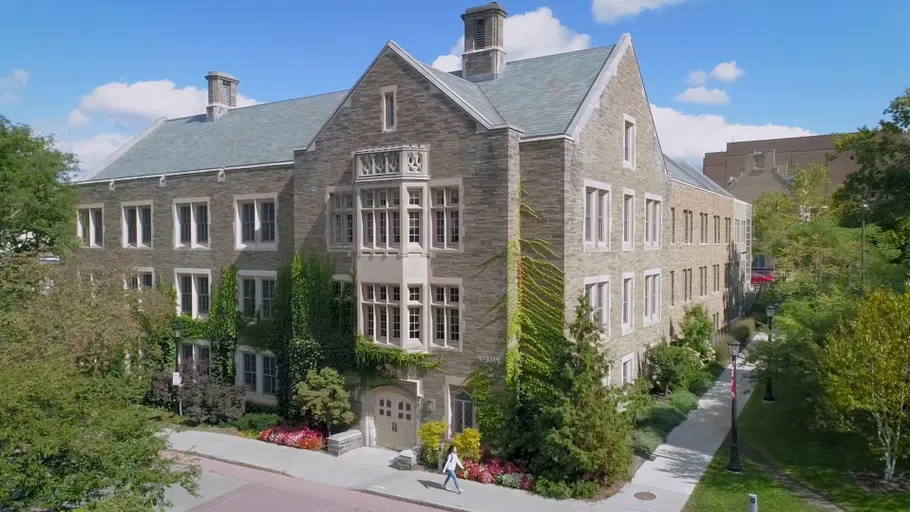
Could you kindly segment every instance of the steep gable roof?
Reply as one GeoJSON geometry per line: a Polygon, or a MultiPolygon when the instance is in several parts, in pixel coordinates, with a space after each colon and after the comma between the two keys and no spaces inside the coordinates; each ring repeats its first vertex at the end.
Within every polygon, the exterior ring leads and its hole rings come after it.
{"type": "Polygon", "coordinates": [[[701,189],[733,199],[732,195],[709,178],[696,168],[687,162],[675,160],[664,154],[663,156],[666,167],[672,179],[676,180],[701,189]]]}
{"type": "Polygon", "coordinates": [[[307,148],[334,116],[370,69],[386,51],[394,52],[487,129],[510,127],[522,133],[523,138],[568,134],[584,123],[585,113],[595,106],[622,52],[615,50],[628,48],[627,36],[623,36],[621,44],[508,62],[499,78],[475,83],[420,63],[394,42],[388,42],[350,90],[232,109],[213,122],[207,122],[204,114],[177,119],[163,120],[145,133],[131,140],[83,181],[102,181],[227,168],[239,168],[265,164],[292,162],[294,150],[307,148]]]}

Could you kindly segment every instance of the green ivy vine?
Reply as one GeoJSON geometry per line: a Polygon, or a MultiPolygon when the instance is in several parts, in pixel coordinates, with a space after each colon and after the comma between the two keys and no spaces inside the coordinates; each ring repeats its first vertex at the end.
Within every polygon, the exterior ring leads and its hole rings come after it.
{"type": "Polygon", "coordinates": [[[222,270],[221,280],[218,286],[213,287],[212,300],[208,319],[204,324],[204,335],[209,340],[211,349],[211,369],[213,377],[224,385],[234,385],[236,376],[235,352],[237,347],[238,327],[237,296],[237,268],[232,265],[222,270]]]}

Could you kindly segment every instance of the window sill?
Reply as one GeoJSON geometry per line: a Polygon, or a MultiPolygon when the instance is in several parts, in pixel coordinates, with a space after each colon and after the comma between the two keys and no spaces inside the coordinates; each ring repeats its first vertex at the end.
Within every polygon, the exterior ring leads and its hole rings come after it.
{"type": "Polygon", "coordinates": [[[661,249],[661,246],[645,245],[644,249],[647,251],[657,251],[661,249]]]}
{"type": "Polygon", "coordinates": [[[235,245],[235,251],[239,251],[242,252],[246,251],[261,252],[276,251],[278,250],[278,246],[277,242],[269,242],[267,243],[255,243],[243,244],[235,245]]]}
{"type": "Polygon", "coordinates": [[[150,250],[154,248],[153,246],[143,245],[136,246],[130,245],[124,245],[122,246],[124,249],[135,250],[150,250]]]}
{"type": "Polygon", "coordinates": [[[634,332],[634,328],[632,326],[628,325],[623,325],[621,331],[623,336],[630,334],[634,332]]]}
{"type": "Polygon", "coordinates": [[[584,242],[584,252],[610,252],[610,247],[604,243],[600,243],[584,242]]]}
{"type": "Polygon", "coordinates": [[[431,254],[440,253],[463,253],[463,247],[454,248],[442,247],[437,247],[433,246],[430,251],[431,254]]]}
{"type": "Polygon", "coordinates": [[[633,161],[631,161],[623,160],[622,166],[624,169],[635,170],[635,165],[633,161]]]}
{"type": "Polygon", "coordinates": [[[103,246],[95,245],[84,245],[79,248],[84,249],[95,249],[93,250],[103,249],[103,246]]]}
{"type": "Polygon", "coordinates": [[[210,250],[210,246],[200,245],[194,245],[190,246],[182,244],[178,244],[174,246],[174,250],[210,250]]]}
{"type": "Polygon", "coordinates": [[[622,251],[625,252],[631,252],[635,250],[635,249],[634,245],[629,245],[623,244],[622,251]]]}
{"type": "Polygon", "coordinates": [[[463,348],[459,347],[455,347],[439,345],[435,343],[431,343],[430,347],[432,351],[443,352],[461,352],[463,348]]]}

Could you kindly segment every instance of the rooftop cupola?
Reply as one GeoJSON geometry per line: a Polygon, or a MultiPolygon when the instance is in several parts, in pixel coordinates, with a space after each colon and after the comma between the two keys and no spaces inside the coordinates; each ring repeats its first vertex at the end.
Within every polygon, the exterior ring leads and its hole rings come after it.
{"type": "Polygon", "coordinates": [[[488,4],[467,9],[461,17],[464,22],[464,52],[462,60],[462,77],[471,81],[481,81],[496,78],[503,70],[505,66],[504,37],[504,21],[506,14],[505,10],[496,1],[488,4]]]}

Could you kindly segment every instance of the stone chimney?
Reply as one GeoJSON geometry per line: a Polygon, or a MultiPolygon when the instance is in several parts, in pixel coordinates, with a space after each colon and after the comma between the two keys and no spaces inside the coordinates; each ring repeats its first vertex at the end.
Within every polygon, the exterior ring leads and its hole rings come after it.
{"type": "Polygon", "coordinates": [[[205,76],[208,83],[208,104],[206,108],[207,121],[215,121],[230,109],[236,107],[237,97],[237,86],[240,81],[233,76],[226,73],[214,71],[211,71],[205,76]]]}
{"type": "Polygon", "coordinates": [[[481,81],[496,78],[503,70],[505,66],[505,53],[503,48],[505,11],[496,1],[485,5],[467,9],[461,17],[464,22],[464,53],[462,57],[462,77],[471,81],[481,81]]]}

